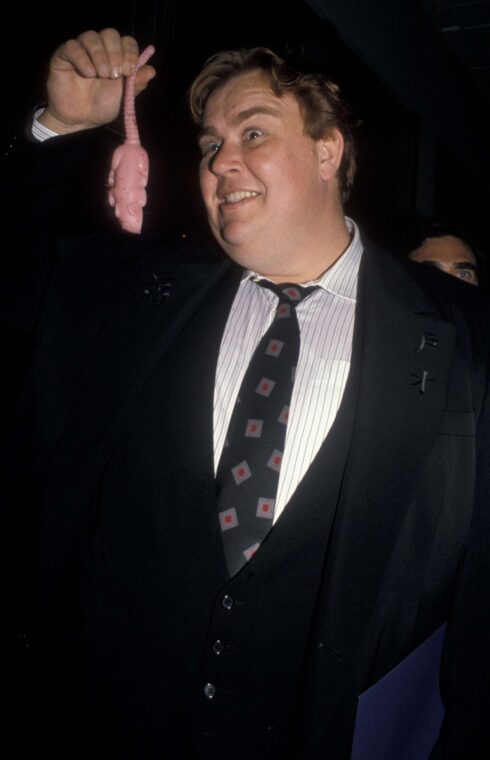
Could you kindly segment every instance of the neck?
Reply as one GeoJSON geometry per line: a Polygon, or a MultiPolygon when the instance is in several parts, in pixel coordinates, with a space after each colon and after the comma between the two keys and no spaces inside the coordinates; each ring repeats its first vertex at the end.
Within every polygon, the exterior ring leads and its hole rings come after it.
{"type": "Polygon", "coordinates": [[[267,274],[262,273],[275,283],[294,282],[299,284],[317,280],[336,263],[350,245],[351,236],[342,213],[325,220],[324,232],[317,246],[310,249],[308,256],[302,256],[298,262],[298,266],[285,273],[280,272],[267,274]]]}

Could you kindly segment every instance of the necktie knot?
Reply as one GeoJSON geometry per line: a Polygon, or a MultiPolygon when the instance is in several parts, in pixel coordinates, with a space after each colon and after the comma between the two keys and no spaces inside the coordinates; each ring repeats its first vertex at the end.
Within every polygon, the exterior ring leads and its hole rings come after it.
{"type": "Polygon", "coordinates": [[[278,296],[279,300],[279,304],[287,304],[295,306],[316,290],[317,290],[319,286],[303,286],[293,283],[285,283],[277,284],[267,280],[262,279],[257,281],[257,284],[265,288],[270,290],[278,296]]]}

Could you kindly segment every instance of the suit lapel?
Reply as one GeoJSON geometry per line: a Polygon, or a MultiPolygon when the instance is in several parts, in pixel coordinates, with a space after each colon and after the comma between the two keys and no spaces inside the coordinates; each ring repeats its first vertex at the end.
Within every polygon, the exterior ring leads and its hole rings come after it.
{"type": "Polygon", "coordinates": [[[322,609],[320,626],[324,637],[332,651],[342,652],[347,662],[366,645],[365,635],[375,608],[385,572],[413,495],[417,472],[423,465],[429,448],[441,428],[446,402],[449,369],[455,346],[455,327],[442,320],[434,306],[398,262],[381,251],[368,251],[362,267],[356,323],[361,332],[361,375],[356,417],[349,455],[324,583],[326,606],[322,609]]]}

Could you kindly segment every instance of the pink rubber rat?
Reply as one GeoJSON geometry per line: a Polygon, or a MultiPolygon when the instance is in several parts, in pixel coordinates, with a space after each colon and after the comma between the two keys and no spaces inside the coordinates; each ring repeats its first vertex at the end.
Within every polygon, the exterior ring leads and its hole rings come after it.
{"type": "Polygon", "coordinates": [[[124,230],[137,234],[141,232],[143,217],[143,208],[146,204],[146,188],[149,170],[149,161],[147,152],[140,144],[135,107],[135,80],[138,69],[145,65],[156,50],[151,44],[143,52],[139,58],[135,71],[126,79],[124,98],[124,110],[125,142],[116,149],[113,155],[108,180],[109,191],[108,196],[109,203],[115,209],[115,214],[124,230]]]}

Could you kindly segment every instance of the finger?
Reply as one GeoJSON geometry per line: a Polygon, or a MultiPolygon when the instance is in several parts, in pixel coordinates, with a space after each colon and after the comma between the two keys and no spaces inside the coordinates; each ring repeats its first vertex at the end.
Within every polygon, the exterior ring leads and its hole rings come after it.
{"type": "Polygon", "coordinates": [[[77,41],[86,54],[89,58],[95,70],[98,77],[105,78],[111,78],[112,74],[112,68],[109,53],[104,43],[103,37],[99,33],[92,31],[87,31],[77,37],[77,41]]]}
{"type": "Polygon", "coordinates": [[[137,71],[135,79],[135,93],[138,94],[147,87],[148,83],[156,76],[156,71],[153,66],[145,65],[137,71]]]}
{"type": "Polygon", "coordinates": [[[138,44],[134,38],[130,36],[122,36],[123,60],[122,72],[124,76],[129,76],[135,71],[139,56],[139,49],[138,44]]]}
{"type": "Polygon", "coordinates": [[[59,47],[52,56],[51,65],[54,69],[63,69],[65,70],[74,69],[80,74],[85,77],[93,77],[97,76],[97,72],[89,55],[85,49],[78,40],[70,39],[59,47]]]}
{"type": "Polygon", "coordinates": [[[121,36],[117,30],[113,28],[106,28],[99,32],[100,38],[105,48],[110,68],[110,76],[115,79],[120,78],[123,74],[124,52],[124,48],[121,36]]]}

